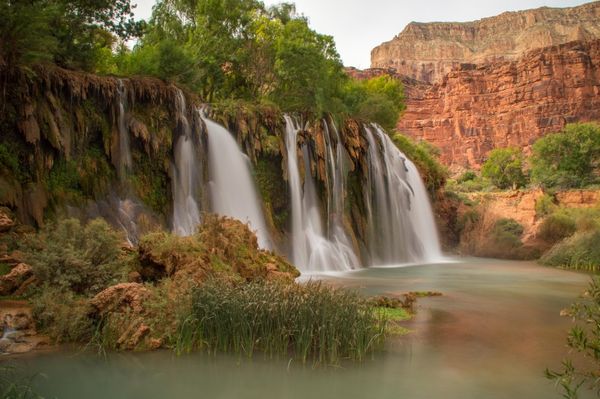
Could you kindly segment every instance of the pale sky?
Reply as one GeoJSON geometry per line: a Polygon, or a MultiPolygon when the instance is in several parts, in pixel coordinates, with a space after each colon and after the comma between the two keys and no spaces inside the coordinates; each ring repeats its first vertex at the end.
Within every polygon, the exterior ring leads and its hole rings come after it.
{"type": "MultiPolygon", "coordinates": [[[[336,0],[295,0],[297,11],[308,17],[311,27],[319,32],[333,36],[345,66],[354,66],[362,69],[370,67],[370,50],[382,42],[390,40],[404,29],[407,24],[412,21],[420,22],[449,21],[457,22],[470,21],[499,14],[505,11],[515,11],[545,6],[552,7],[569,7],[586,3],[590,0],[336,0]]],[[[150,16],[155,0],[132,0],[132,4],[137,2],[136,17],[146,19],[150,16]]],[[[282,2],[277,0],[263,0],[265,4],[270,5],[282,2]]]]}

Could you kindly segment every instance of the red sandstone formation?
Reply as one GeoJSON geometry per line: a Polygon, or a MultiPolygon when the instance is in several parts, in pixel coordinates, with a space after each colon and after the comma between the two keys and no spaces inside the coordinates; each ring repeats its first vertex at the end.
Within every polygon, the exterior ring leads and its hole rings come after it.
{"type": "Polygon", "coordinates": [[[453,69],[464,63],[482,63],[517,59],[530,50],[562,44],[576,40],[587,41],[600,38],[600,2],[593,2],[581,6],[569,8],[544,8],[514,12],[506,12],[498,16],[465,23],[441,22],[429,23],[411,23],[395,38],[373,49],[371,55],[371,67],[376,68],[394,68],[400,74],[431,83],[439,82],[453,69]]]}
{"type": "Polygon", "coordinates": [[[466,64],[450,72],[441,83],[432,85],[411,83],[406,84],[407,107],[398,124],[398,130],[415,138],[427,140],[440,148],[442,161],[455,169],[479,167],[489,151],[497,147],[516,146],[524,148],[527,153],[535,140],[545,134],[560,130],[567,123],[581,121],[600,120],[600,40],[586,42],[577,41],[532,51],[515,61],[502,61],[478,65],[466,64]]]}

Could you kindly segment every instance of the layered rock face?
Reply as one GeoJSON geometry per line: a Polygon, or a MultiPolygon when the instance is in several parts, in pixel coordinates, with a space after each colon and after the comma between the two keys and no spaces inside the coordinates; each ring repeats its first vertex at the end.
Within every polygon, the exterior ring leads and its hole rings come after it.
{"type": "Polygon", "coordinates": [[[411,23],[395,38],[373,49],[371,55],[371,68],[393,68],[400,74],[431,83],[440,82],[448,72],[464,63],[478,63],[517,59],[530,50],[562,44],[577,40],[586,41],[600,38],[600,2],[594,2],[577,7],[569,8],[542,8],[517,12],[507,12],[498,16],[465,23],[411,23]]]}
{"type": "Polygon", "coordinates": [[[398,122],[398,130],[417,139],[425,139],[440,148],[442,161],[456,169],[479,167],[490,150],[500,147],[517,146],[528,152],[534,141],[545,134],[558,131],[568,123],[582,121],[600,120],[600,40],[584,42],[580,41],[534,50],[515,61],[501,61],[477,65],[465,64],[447,74],[442,83],[432,85],[406,81],[407,109],[398,122]]]}

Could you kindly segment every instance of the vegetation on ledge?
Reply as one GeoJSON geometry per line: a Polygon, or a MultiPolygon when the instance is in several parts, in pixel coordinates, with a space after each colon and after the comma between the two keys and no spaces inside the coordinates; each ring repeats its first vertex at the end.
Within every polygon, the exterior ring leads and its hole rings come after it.
{"type": "Polygon", "coordinates": [[[38,232],[30,232],[19,238],[20,256],[32,265],[28,272],[32,275],[21,294],[32,303],[32,316],[38,330],[56,342],[83,344],[102,352],[110,350],[145,350],[170,347],[180,353],[192,350],[223,351],[249,356],[257,352],[272,356],[288,356],[321,364],[336,364],[345,359],[361,360],[382,345],[386,335],[400,330],[397,322],[408,317],[408,313],[400,309],[378,310],[377,305],[355,292],[316,283],[298,284],[293,281],[300,273],[281,257],[258,248],[256,237],[246,225],[236,220],[207,214],[197,232],[188,238],[164,232],[150,233],[142,238],[137,249],[122,244],[121,236],[100,219],[84,224],[75,219],[66,219],[47,225],[38,232]]]}

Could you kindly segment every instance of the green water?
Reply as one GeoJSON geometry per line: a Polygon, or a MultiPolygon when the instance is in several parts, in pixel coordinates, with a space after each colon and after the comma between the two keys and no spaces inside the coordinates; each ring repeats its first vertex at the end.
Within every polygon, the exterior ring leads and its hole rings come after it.
{"type": "Polygon", "coordinates": [[[384,352],[361,364],[350,363],[338,368],[315,368],[292,361],[264,359],[260,356],[250,360],[227,356],[211,356],[199,354],[178,357],[167,351],[151,353],[110,355],[106,358],[66,352],[41,354],[18,359],[18,366],[30,373],[42,373],[37,380],[37,390],[46,397],[69,398],[261,398],[447,398],[509,399],[559,398],[560,394],[542,374],[546,366],[556,367],[565,353],[565,335],[571,321],[559,316],[560,310],[572,302],[585,287],[589,277],[585,275],[541,267],[531,263],[482,260],[474,259],[448,264],[365,270],[327,278],[345,286],[355,287],[370,293],[400,293],[412,290],[433,290],[443,292],[444,296],[419,300],[418,316],[406,325],[414,333],[390,342],[384,352]]]}

